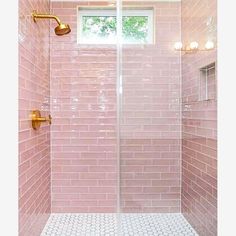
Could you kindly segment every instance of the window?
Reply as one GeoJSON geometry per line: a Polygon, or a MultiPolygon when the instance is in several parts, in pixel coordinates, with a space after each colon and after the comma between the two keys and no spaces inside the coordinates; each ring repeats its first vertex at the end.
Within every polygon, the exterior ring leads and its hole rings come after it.
{"type": "MultiPolygon", "coordinates": [[[[92,9],[88,10],[84,9],[79,9],[78,20],[79,20],[78,29],[78,43],[89,44],[116,44],[117,26],[116,11],[108,9],[92,9]]],[[[138,10],[131,9],[129,10],[122,10],[122,42],[126,44],[149,44],[153,43],[153,9],[148,9],[138,10]]]]}

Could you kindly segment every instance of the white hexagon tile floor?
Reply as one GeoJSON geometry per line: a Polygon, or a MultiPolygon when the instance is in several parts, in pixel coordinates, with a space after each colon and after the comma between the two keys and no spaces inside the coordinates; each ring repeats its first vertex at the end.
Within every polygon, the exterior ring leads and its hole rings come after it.
{"type": "Polygon", "coordinates": [[[119,214],[87,214],[52,214],[51,215],[41,235],[42,236],[119,236],[188,236],[198,236],[198,235],[191,226],[181,214],[123,214],[117,215],[119,214]]]}

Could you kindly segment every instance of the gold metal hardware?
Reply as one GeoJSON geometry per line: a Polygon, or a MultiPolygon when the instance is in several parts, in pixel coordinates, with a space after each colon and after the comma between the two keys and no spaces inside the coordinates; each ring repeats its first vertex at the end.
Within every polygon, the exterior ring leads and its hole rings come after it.
{"type": "Polygon", "coordinates": [[[41,114],[39,110],[34,110],[31,112],[32,126],[34,130],[38,130],[40,127],[42,122],[49,122],[50,126],[52,122],[52,120],[51,122],[52,118],[50,114],[48,117],[41,117],[41,114]]]}
{"type": "Polygon", "coordinates": [[[196,53],[200,51],[201,52],[205,51],[209,51],[213,50],[213,48],[211,49],[194,49],[187,48],[183,49],[176,49],[176,51],[186,52],[184,53],[189,54],[196,53]]]}
{"type": "Polygon", "coordinates": [[[60,26],[61,21],[60,20],[57,16],[48,14],[40,14],[36,12],[36,11],[35,9],[32,13],[32,16],[35,23],[37,18],[46,19],[55,19],[60,26]]]}
{"type": "Polygon", "coordinates": [[[53,19],[57,21],[58,25],[55,29],[55,34],[59,36],[61,36],[67,34],[71,32],[70,26],[67,24],[62,23],[58,17],[54,15],[46,14],[39,14],[34,10],[31,15],[32,15],[33,20],[35,23],[37,18],[42,19],[53,19]]]}

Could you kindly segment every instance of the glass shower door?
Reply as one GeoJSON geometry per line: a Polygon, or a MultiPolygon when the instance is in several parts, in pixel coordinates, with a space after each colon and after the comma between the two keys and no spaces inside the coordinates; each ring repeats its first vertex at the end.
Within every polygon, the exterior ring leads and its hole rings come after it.
{"type": "Polygon", "coordinates": [[[181,109],[180,98],[180,53],[176,53],[173,49],[174,42],[179,41],[181,36],[180,23],[180,3],[174,2],[157,2],[155,1],[146,3],[139,1],[128,2],[122,1],[122,39],[120,73],[121,71],[120,82],[121,86],[120,93],[120,211],[123,213],[132,213],[138,217],[142,213],[175,213],[180,212],[180,170],[181,130],[181,120],[180,113],[181,109]]]}

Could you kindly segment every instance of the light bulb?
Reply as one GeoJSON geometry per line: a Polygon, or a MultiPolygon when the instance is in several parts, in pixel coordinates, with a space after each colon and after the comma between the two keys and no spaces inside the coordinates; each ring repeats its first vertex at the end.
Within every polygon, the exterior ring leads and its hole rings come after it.
{"type": "Polygon", "coordinates": [[[205,45],[205,49],[210,50],[214,48],[214,42],[212,41],[207,41],[205,45]]]}
{"type": "Polygon", "coordinates": [[[191,50],[195,50],[198,49],[199,44],[198,43],[194,41],[195,42],[191,42],[190,44],[190,48],[191,50]]]}
{"type": "Polygon", "coordinates": [[[182,42],[176,42],[174,46],[175,50],[180,50],[184,47],[183,46],[182,42]]]}

